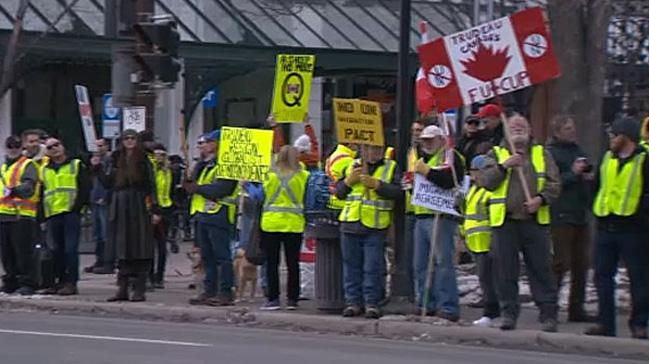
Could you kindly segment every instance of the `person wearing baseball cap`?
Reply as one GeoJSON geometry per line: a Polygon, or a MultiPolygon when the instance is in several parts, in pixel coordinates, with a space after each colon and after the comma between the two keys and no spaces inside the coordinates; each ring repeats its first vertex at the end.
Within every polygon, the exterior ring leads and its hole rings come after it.
{"type": "Polygon", "coordinates": [[[500,307],[496,290],[495,267],[492,255],[489,253],[491,242],[491,229],[489,225],[488,204],[491,193],[481,184],[480,177],[488,162],[487,158],[483,155],[478,155],[472,159],[469,172],[471,179],[471,186],[465,201],[465,218],[462,228],[465,238],[466,247],[473,255],[476,262],[483,301],[483,310],[482,317],[472,322],[475,326],[490,327],[494,319],[500,316],[500,307]]]}
{"type": "Polygon", "coordinates": [[[488,131],[483,128],[484,123],[482,121],[477,115],[469,115],[464,121],[462,132],[462,136],[457,144],[457,149],[464,157],[466,161],[472,161],[475,156],[488,152],[492,146],[491,139],[488,131]]]}
{"type": "Polygon", "coordinates": [[[647,241],[649,214],[649,164],[646,150],[639,144],[640,124],[631,118],[623,118],[614,122],[609,132],[609,150],[604,156],[596,178],[597,192],[593,205],[593,212],[597,219],[598,234],[595,249],[595,280],[598,296],[598,323],[585,331],[586,335],[609,336],[616,336],[615,278],[619,261],[624,261],[630,281],[631,305],[631,315],[628,322],[632,337],[638,339],[648,339],[647,326],[649,319],[649,255],[649,245],[647,241]]]}
{"type": "Polygon", "coordinates": [[[501,122],[501,115],[503,111],[501,107],[495,104],[486,104],[480,108],[478,114],[477,112],[477,117],[481,119],[485,124],[485,129],[490,138],[493,145],[499,145],[504,137],[504,133],[503,126],[501,122]]]}
{"type": "Polygon", "coordinates": [[[217,163],[216,159],[220,137],[220,128],[206,133],[202,137],[203,143],[199,145],[203,159],[196,166],[190,181],[185,181],[182,186],[188,194],[192,195],[190,205],[190,214],[196,222],[196,244],[201,250],[201,259],[206,272],[202,291],[195,297],[190,299],[189,303],[193,305],[227,306],[233,304],[232,288],[234,283],[233,278],[232,256],[230,245],[230,233],[235,222],[235,212],[239,189],[237,181],[217,178],[217,163]]]}
{"type": "MultiPolygon", "coordinates": [[[[428,270],[428,265],[431,242],[431,232],[433,228],[435,217],[435,211],[419,206],[414,205],[414,213],[416,218],[414,234],[414,271],[419,309],[428,314],[434,314],[439,317],[455,322],[459,321],[459,299],[454,262],[455,250],[454,235],[458,225],[458,218],[443,213],[439,219],[439,229],[434,272],[434,282],[429,292],[425,292],[428,270]]],[[[415,166],[415,173],[445,190],[451,190],[461,183],[461,179],[465,174],[463,158],[457,151],[453,150],[452,169],[445,152],[446,136],[442,129],[434,125],[429,125],[423,129],[420,139],[420,157],[415,166]]]]}
{"type": "Polygon", "coordinates": [[[512,147],[504,142],[487,153],[488,167],[482,172],[481,181],[486,189],[492,192],[489,201],[489,216],[492,233],[492,251],[498,271],[498,293],[503,315],[501,330],[515,330],[520,312],[520,307],[518,285],[521,251],[524,258],[534,300],[540,312],[539,317],[543,332],[557,332],[558,306],[557,286],[551,267],[550,206],[558,198],[561,188],[559,171],[549,151],[542,145],[533,143],[530,124],[525,117],[515,113],[508,121],[512,147]]]}

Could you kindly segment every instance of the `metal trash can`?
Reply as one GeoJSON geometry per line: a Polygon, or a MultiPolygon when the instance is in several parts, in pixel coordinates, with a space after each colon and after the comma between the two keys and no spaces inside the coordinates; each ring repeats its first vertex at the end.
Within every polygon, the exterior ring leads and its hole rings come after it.
{"type": "Polygon", "coordinates": [[[305,230],[305,238],[316,238],[315,279],[315,296],[317,308],[322,311],[330,313],[341,313],[345,305],[343,287],[343,275],[342,258],[339,237],[339,225],[335,213],[331,211],[320,212],[315,215],[309,212],[308,223],[305,230]]]}

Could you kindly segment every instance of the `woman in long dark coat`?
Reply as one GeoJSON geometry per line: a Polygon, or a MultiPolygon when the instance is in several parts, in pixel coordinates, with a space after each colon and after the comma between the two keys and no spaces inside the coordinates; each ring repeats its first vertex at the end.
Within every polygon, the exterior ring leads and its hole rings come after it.
{"type": "Polygon", "coordinates": [[[115,244],[118,267],[118,291],[107,301],[129,301],[129,280],[131,280],[133,292],[130,301],[144,301],[147,275],[151,269],[154,249],[153,244],[153,233],[152,222],[160,219],[155,198],[155,182],[153,168],[135,131],[130,129],[124,131],[121,137],[121,149],[113,153],[110,165],[106,173],[100,174],[103,183],[113,190],[108,211],[108,244],[115,244]]]}

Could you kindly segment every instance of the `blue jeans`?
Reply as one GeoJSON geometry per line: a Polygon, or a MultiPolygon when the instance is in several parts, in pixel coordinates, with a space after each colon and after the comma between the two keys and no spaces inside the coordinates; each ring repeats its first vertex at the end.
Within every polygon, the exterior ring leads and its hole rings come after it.
{"type": "Polygon", "coordinates": [[[112,261],[107,261],[107,258],[114,261],[114,254],[106,254],[105,250],[106,246],[105,242],[107,227],[107,206],[105,205],[92,204],[91,209],[91,213],[94,239],[96,244],[95,249],[95,253],[96,261],[95,266],[99,267],[104,265],[108,265],[111,267],[114,265],[112,261]]]}
{"type": "MultiPolygon", "coordinates": [[[[454,315],[459,315],[459,301],[456,274],[453,261],[455,252],[454,237],[458,223],[445,217],[439,217],[438,233],[434,255],[434,268],[431,288],[428,294],[426,308],[428,312],[441,311],[454,315]]],[[[421,308],[424,303],[424,295],[433,228],[435,217],[417,218],[415,224],[414,241],[415,241],[413,262],[418,303],[421,308]]]]}
{"type": "Polygon", "coordinates": [[[50,235],[50,240],[53,244],[53,249],[55,272],[55,277],[59,283],[69,283],[76,284],[79,278],[79,257],[78,250],[80,234],[80,217],[79,213],[73,212],[55,215],[47,219],[47,230],[50,235]]]}
{"type": "Polygon", "coordinates": [[[639,232],[635,233],[611,232],[599,230],[595,250],[595,274],[594,278],[599,300],[599,321],[613,336],[616,330],[615,307],[615,277],[617,273],[618,261],[623,260],[627,268],[630,284],[632,307],[629,323],[631,327],[646,328],[649,317],[649,245],[646,240],[646,233],[639,232]]]}
{"type": "Polygon", "coordinates": [[[383,275],[385,262],[384,253],[384,246],[386,238],[384,232],[362,235],[343,233],[341,235],[341,240],[343,264],[343,274],[345,301],[349,305],[378,305],[382,297],[384,280],[383,275]]]}
{"type": "Polygon", "coordinates": [[[201,250],[201,257],[205,269],[204,290],[204,294],[209,297],[214,297],[218,293],[227,296],[231,295],[233,284],[233,276],[232,255],[230,245],[230,239],[231,235],[229,229],[225,229],[220,227],[204,223],[198,222],[196,225],[196,241],[201,250]],[[219,288],[217,290],[217,283],[219,288]]]}

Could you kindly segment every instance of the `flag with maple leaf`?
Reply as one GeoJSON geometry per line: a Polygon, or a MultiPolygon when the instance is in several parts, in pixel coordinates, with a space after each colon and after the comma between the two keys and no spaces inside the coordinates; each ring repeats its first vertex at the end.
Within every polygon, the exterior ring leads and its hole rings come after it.
{"type": "Polygon", "coordinates": [[[560,73],[543,10],[537,6],[477,26],[418,46],[419,58],[439,112],[482,101],[558,77],[560,73]]]}

